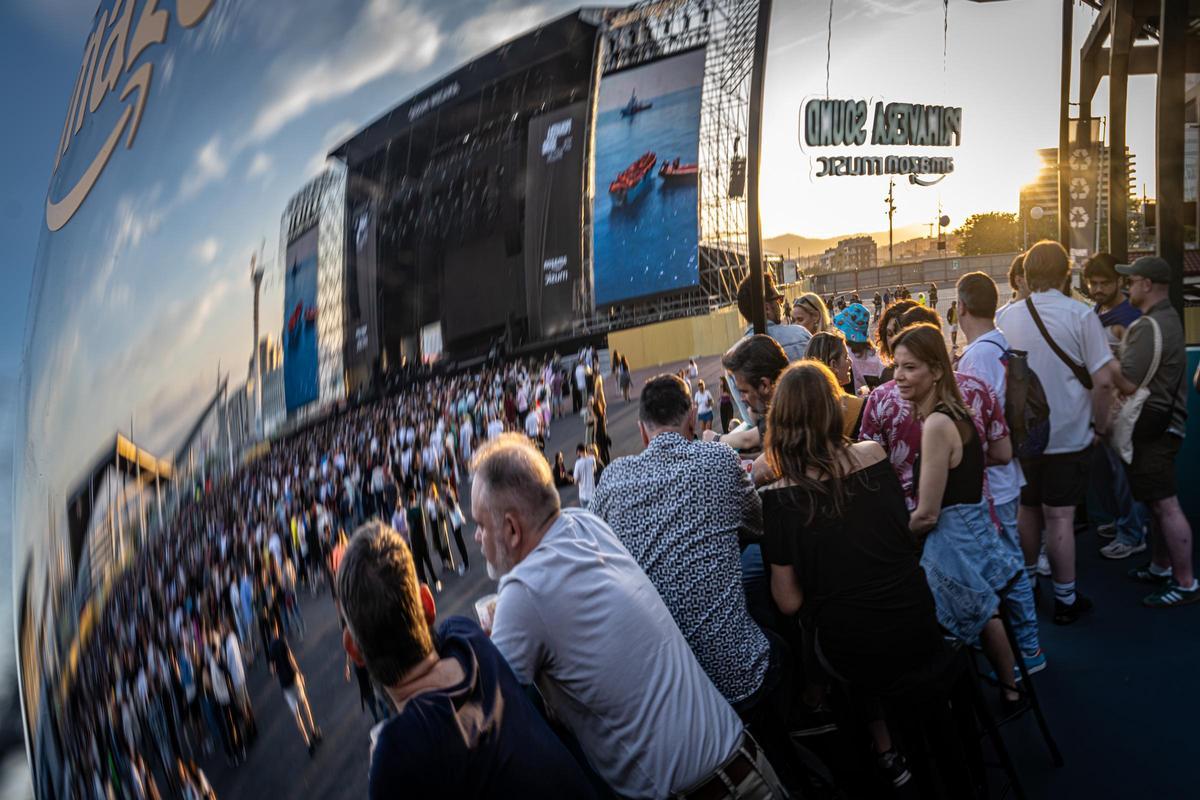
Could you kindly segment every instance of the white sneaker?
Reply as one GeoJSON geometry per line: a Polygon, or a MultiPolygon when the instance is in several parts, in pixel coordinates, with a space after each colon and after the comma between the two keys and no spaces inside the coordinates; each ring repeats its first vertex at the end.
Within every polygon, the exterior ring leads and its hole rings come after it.
{"type": "Polygon", "coordinates": [[[1036,568],[1037,575],[1045,577],[1050,577],[1052,572],[1049,560],[1045,552],[1041,552],[1038,557],[1036,568]]]}
{"type": "Polygon", "coordinates": [[[1105,558],[1115,560],[1123,559],[1135,554],[1143,552],[1148,548],[1144,541],[1136,545],[1132,545],[1116,540],[1112,541],[1112,542],[1100,549],[1100,554],[1105,558]]]}
{"type": "Polygon", "coordinates": [[[1097,527],[1096,531],[1098,536],[1102,538],[1109,539],[1115,538],[1117,531],[1117,527],[1115,523],[1107,523],[1097,527]]]}

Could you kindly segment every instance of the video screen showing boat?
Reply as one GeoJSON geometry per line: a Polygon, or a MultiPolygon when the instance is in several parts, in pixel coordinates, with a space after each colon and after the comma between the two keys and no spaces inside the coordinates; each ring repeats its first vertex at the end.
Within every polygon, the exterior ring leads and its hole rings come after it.
{"type": "Polygon", "coordinates": [[[640,157],[619,174],[610,184],[609,191],[615,205],[627,205],[631,203],[643,194],[646,186],[650,183],[648,178],[657,161],[656,153],[648,152],[640,157]]]}
{"type": "Polygon", "coordinates": [[[699,49],[603,75],[600,82],[595,127],[593,217],[593,267],[595,303],[599,306],[693,287],[699,280],[699,132],[706,50],[699,49]]]}

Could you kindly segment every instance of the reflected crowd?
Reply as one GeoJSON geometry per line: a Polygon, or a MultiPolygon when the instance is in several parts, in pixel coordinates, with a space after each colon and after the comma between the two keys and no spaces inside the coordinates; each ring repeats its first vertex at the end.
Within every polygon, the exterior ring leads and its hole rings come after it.
{"type": "MultiPolygon", "coordinates": [[[[291,646],[305,637],[300,593],[318,594],[330,586],[339,546],[369,516],[389,520],[421,558],[428,584],[440,590],[447,574],[463,574],[469,562],[458,491],[477,443],[537,420],[531,438],[543,443],[551,419],[566,410],[573,384],[558,358],[537,363],[508,362],[453,376],[414,373],[402,389],[273,442],[272,449],[225,476],[199,480],[172,523],[145,543],[113,583],[93,630],[84,639],[57,731],[64,758],[62,784],[70,797],[213,797],[213,790],[200,764],[222,756],[231,767],[243,762],[258,733],[255,713],[247,687],[247,671],[262,661],[276,675],[311,755],[320,740],[291,646]]],[[[387,702],[378,702],[365,670],[357,671],[363,702],[375,716],[387,715],[387,702]]],[[[578,361],[590,378],[595,351],[581,351],[578,361]]]]}

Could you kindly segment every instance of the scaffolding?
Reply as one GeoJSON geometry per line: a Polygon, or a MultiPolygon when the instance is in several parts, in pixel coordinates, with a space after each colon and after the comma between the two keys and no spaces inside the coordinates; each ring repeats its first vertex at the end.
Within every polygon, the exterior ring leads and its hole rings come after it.
{"type": "MultiPolygon", "coordinates": [[[[706,52],[699,129],[700,190],[699,195],[699,284],[668,295],[630,300],[609,308],[596,308],[578,319],[575,335],[589,335],[676,318],[706,314],[736,301],[737,287],[748,271],[746,184],[746,147],[749,124],[749,96],[758,0],[650,0],[606,15],[600,41],[599,63],[604,74],[705,46],[706,52]]],[[[585,274],[591,274],[591,218],[585,213],[585,274]]],[[[594,176],[589,176],[585,208],[590,209],[595,196],[594,176]]]]}

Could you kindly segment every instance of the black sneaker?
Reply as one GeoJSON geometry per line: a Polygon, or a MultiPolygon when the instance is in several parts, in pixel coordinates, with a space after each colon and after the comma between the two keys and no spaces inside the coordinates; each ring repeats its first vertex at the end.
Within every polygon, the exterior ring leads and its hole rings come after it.
{"type": "Polygon", "coordinates": [[[838,729],[833,713],[828,707],[823,704],[815,707],[805,706],[804,710],[790,732],[792,737],[804,737],[821,735],[833,732],[838,729]]]}
{"type": "Polygon", "coordinates": [[[1127,574],[1130,579],[1142,583],[1158,587],[1167,587],[1173,576],[1171,569],[1165,574],[1159,574],[1151,571],[1152,561],[1129,570],[1127,574]]]}
{"type": "Polygon", "coordinates": [[[1053,622],[1058,625],[1068,625],[1074,623],[1084,614],[1091,611],[1093,607],[1092,601],[1076,591],[1076,601],[1072,604],[1065,604],[1055,598],[1053,622]]]}
{"type": "Polygon", "coordinates": [[[904,757],[894,747],[889,752],[877,755],[877,766],[894,788],[903,787],[912,777],[904,757]]]}

